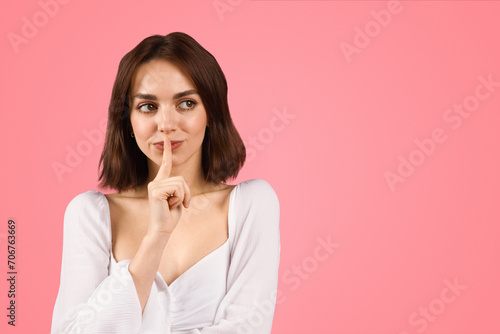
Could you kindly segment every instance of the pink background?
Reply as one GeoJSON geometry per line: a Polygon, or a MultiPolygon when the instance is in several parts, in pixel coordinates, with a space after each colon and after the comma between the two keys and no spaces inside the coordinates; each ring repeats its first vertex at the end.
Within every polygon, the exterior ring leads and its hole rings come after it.
{"type": "Polygon", "coordinates": [[[97,188],[97,166],[103,143],[100,123],[105,120],[114,78],[120,58],[148,35],[182,31],[193,36],[216,57],[228,78],[231,115],[249,151],[248,161],[233,184],[252,178],[266,179],[280,198],[282,251],[278,301],[273,329],[275,334],[322,333],[500,333],[499,300],[500,209],[499,202],[500,85],[485,87],[479,77],[500,83],[499,1],[402,1],[391,6],[387,1],[160,1],[73,1],[46,9],[53,15],[47,15],[38,0],[4,2],[0,26],[2,39],[1,86],[2,226],[0,230],[2,274],[0,289],[1,333],[48,333],[59,282],[64,210],[71,199],[79,193],[97,188]],[[7,326],[6,238],[8,218],[17,222],[17,327],[7,326]],[[68,151],[78,152],[69,172],[57,176],[53,163],[67,165],[68,151]],[[466,118],[451,110],[455,103],[473,110],[466,118]],[[328,253],[318,247],[329,239],[338,245],[328,253]],[[391,186],[385,178],[387,173],[404,174],[391,186]],[[428,154],[423,154],[416,141],[426,142],[428,154]],[[218,13],[214,5],[226,3],[226,12],[218,13]],[[341,50],[349,45],[358,51],[347,55],[341,50]],[[27,38],[15,47],[8,38],[27,38]],[[36,32],[22,27],[37,22],[36,32]],[[86,138],[87,131],[97,136],[93,143],[86,138]],[[441,137],[429,140],[437,127],[441,137]],[[369,35],[364,39],[358,35],[367,28],[369,35]],[[275,118],[286,113],[290,116],[284,120],[275,118]],[[452,291],[447,285],[459,285],[452,291]]]}

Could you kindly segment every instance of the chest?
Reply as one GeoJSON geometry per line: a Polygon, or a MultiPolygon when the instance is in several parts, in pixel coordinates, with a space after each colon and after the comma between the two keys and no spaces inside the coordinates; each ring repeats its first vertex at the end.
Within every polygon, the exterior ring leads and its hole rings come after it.
{"type": "MultiPolygon", "coordinates": [[[[181,217],[164,250],[158,270],[167,284],[169,285],[190,268],[206,256],[224,244],[228,238],[228,220],[229,196],[222,196],[206,196],[202,195],[197,198],[193,198],[188,209],[184,208],[181,217]]],[[[116,261],[133,258],[146,234],[149,222],[149,208],[147,199],[119,198],[108,198],[110,210],[112,237],[112,250],[116,261]]]]}

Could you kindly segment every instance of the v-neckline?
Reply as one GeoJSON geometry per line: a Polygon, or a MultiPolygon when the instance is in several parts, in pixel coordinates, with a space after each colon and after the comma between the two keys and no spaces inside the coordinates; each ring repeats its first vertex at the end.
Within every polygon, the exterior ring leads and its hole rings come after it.
{"type": "MultiPolygon", "coordinates": [[[[241,184],[237,184],[231,191],[228,206],[228,216],[227,221],[228,233],[228,237],[224,243],[206,255],[191,266],[182,273],[169,284],[168,285],[159,271],[156,272],[156,276],[160,278],[162,283],[168,288],[170,288],[190,271],[201,263],[206,262],[205,260],[210,257],[218,251],[228,245],[231,237],[231,230],[232,212],[233,196],[235,196],[235,189],[241,184]]],[[[112,236],[111,225],[111,218],[109,202],[105,195],[101,192],[100,192],[105,201],[108,209],[107,212],[108,223],[110,235],[112,236]]],[[[118,261],[115,259],[111,244],[110,251],[111,261],[117,264],[127,262],[131,262],[133,259],[125,259],[118,261]]]]}

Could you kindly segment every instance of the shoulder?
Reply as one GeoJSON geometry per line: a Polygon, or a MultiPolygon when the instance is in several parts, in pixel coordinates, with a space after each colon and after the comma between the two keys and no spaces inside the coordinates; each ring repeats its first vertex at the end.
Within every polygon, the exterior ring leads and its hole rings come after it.
{"type": "Polygon", "coordinates": [[[238,197],[243,199],[246,203],[264,203],[271,204],[279,206],[279,202],[278,197],[275,191],[271,185],[267,181],[263,179],[250,179],[240,183],[235,187],[238,197]]]}
{"type": "Polygon", "coordinates": [[[262,179],[251,179],[240,183],[233,189],[234,193],[234,203],[231,210],[230,220],[232,224],[230,230],[233,245],[248,245],[249,240],[259,240],[259,243],[268,243],[276,244],[277,239],[279,243],[279,231],[280,207],[278,197],[270,183],[262,179]]]}
{"type": "Polygon", "coordinates": [[[64,216],[63,233],[63,248],[67,247],[67,252],[72,252],[73,246],[77,245],[77,250],[81,246],[87,249],[94,248],[88,252],[93,253],[99,251],[107,252],[111,244],[111,235],[109,213],[108,205],[104,194],[98,191],[92,190],[77,194],[72,198],[67,206],[64,216]]]}
{"type": "Polygon", "coordinates": [[[89,228],[101,230],[102,233],[107,233],[109,222],[109,210],[108,203],[104,194],[98,191],[93,190],[89,190],[73,197],[67,206],[64,215],[64,224],[65,228],[78,229],[89,229],[89,228]]]}
{"type": "Polygon", "coordinates": [[[255,225],[269,226],[270,225],[278,225],[280,213],[280,206],[278,197],[272,186],[266,181],[262,179],[252,179],[239,183],[234,189],[234,205],[233,209],[235,214],[234,218],[238,221],[238,225],[241,227],[248,224],[255,225]]]}
{"type": "Polygon", "coordinates": [[[104,202],[105,198],[104,194],[98,191],[92,190],[80,193],[73,197],[68,204],[66,209],[66,213],[76,213],[81,212],[84,210],[102,210],[105,203],[104,202]]]}

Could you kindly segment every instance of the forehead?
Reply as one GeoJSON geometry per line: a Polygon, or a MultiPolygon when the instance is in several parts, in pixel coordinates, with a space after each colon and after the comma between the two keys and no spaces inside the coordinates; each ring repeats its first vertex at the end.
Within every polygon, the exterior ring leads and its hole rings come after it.
{"type": "Polygon", "coordinates": [[[187,72],[173,63],[162,59],[154,59],[146,63],[140,65],[132,77],[131,86],[132,95],[136,93],[146,93],[144,92],[159,94],[169,94],[190,89],[195,89],[195,85],[187,72]]]}

